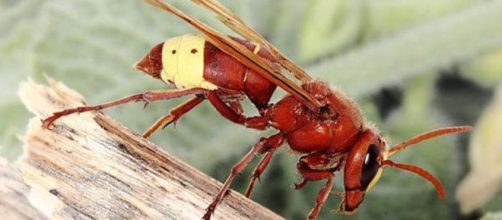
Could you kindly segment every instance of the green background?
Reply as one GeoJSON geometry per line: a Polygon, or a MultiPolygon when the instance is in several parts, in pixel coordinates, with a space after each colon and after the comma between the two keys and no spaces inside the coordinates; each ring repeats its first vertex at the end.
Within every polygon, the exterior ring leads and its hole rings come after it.
{"type": "MultiPolygon", "coordinates": [[[[372,122],[395,144],[422,131],[450,125],[474,124],[492,96],[494,89],[502,79],[502,1],[460,0],[378,0],[304,0],[227,0],[222,2],[316,78],[328,81],[357,100],[368,121],[372,122]]],[[[141,1],[83,0],[66,1],[58,0],[0,0],[0,155],[14,161],[22,152],[20,138],[31,115],[25,110],[16,95],[19,83],[29,77],[41,82],[48,76],[61,81],[83,94],[90,103],[100,103],[130,94],[165,87],[162,83],[133,70],[132,65],[154,45],[168,38],[195,31],[178,19],[141,1]]],[[[474,219],[487,212],[500,210],[502,199],[501,194],[471,215],[461,215],[454,196],[456,186],[469,169],[467,160],[468,134],[428,141],[402,153],[394,160],[418,165],[436,175],[447,187],[447,200],[441,203],[431,184],[410,174],[386,168],[381,181],[366,197],[358,212],[349,219],[474,219]]],[[[220,180],[225,180],[231,166],[261,137],[274,131],[258,132],[246,129],[221,118],[206,102],[178,122],[175,128],[171,126],[153,136],[152,141],[206,173],[220,180]]],[[[294,191],[290,186],[299,179],[295,166],[298,155],[291,155],[285,146],[277,155],[255,190],[254,199],[288,219],[303,219],[311,208],[316,194],[324,183],[311,183],[302,191],[294,191]]],[[[105,112],[140,133],[182,100],[174,100],[150,105],[145,111],[140,104],[122,106],[105,112]]],[[[174,1],[175,5],[224,32],[231,33],[220,24],[206,11],[186,1],[174,1]]],[[[333,211],[338,207],[339,198],[333,195],[324,207],[319,219],[347,219],[333,211]]],[[[235,189],[244,191],[249,175],[249,170],[235,181],[235,189]]],[[[336,188],[342,190],[342,184],[338,175],[336,188]]],[[[247,105],[248,114],[254,114],[253,110],[247,105]]],[[[275,101],[284,93],[279,91],[275,101]]]]}

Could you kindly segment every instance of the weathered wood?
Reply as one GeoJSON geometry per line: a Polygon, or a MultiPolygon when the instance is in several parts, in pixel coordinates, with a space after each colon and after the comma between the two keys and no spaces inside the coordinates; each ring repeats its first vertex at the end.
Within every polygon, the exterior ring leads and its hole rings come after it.
{"type": "Polygon", "coordinates": [[[32,206],[30,204],[27,198],[29,191],[29,187],[23,182],[20,171],[13,165],[8,163],[7,161],[0,157],[0,219],[18,220],[41,219],[39,220],[46,219],[41,212],[40,212],[32,206]]]}
{"type": "MultiPolygon", "coordinates": [[[[84,113],[61,118],[49,129],[42,129],[40,119],[57,110],[84,105],[85,101],[79,94],[60,83],[51,81],[51,87],[42,86],[30,80],[22,84],[19,94],[27,108],[37,116],[30,121],[25,139],[25,158],[20,161],[23,178],[31,188],[30,201],[52,219],[200,219],[221,185],[220,183],[163,151],[147,140],[106,116],[96,112],[84,113]]],[[[213,219],[282,219],[281,217],[236,192],[232,191],[217,209],[213,219]]]]}

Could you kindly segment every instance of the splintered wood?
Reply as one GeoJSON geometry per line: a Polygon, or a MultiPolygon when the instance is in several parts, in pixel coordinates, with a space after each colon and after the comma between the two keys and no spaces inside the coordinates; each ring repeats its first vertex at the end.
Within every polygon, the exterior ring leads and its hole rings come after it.
{"type": "Polygon", "coordinates": [[[28,200],[29,186],[26,185],[22,179],[20,172],[15,166],[0,158],[0,219],[17,220],[44,219],[46,219],[38,210],[31,206],[28,200]]]}
{"type": "MultiPolygon", "coordinates": [[[[85,104],[84,98],[76,92],[57,82],[51,81],[51,87],[40,85],[30,80],[22,84],[19,94],[26,107],[37,116],[29,122],[27,133],[24,137],[25,145],[25,156],[19,163],[24,180],[31,188],[29,199],[32,205],[52,219],[200,219],[221,185],[220,183],[161,150],[150,142],[101,113],[94,112],[71,115],[57,121],[48,129],[41,128],[41,118],[45,118],[55,111],[85,104]]],[[[214,219],[283,219],[279,216],[232,190],[215,212],[214,219]]]]}

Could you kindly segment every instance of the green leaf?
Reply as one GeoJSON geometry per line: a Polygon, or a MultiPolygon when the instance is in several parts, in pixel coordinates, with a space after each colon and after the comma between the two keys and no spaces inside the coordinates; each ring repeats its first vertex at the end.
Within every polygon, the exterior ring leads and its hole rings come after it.
{"type": "Polygon", "coordinates": [[[366,26],[364,39],[369,40],[369,39],[378,38],[401,31],[427,22],[434,21],[439,18],[450,15],[454,13],[465,9],[481,2],[480,0],[444,0],[440,1],[432,0],[409,0],[405,1],[399,0],[388,0],[384,1],[367,1],[366,26]]]}
{"type": "Polygon", "coordinates": [[[471,80],[476,82],[481,85],[485,87],[492,87],[496,86],[500,82],[502,82],[502,62],[500,62],[502,59],[502,49],[499,48],[482,55],[478,58],[466,63],[461,66],[461,71],[462,75],[471,80]]]}
{"type": "Polygon", "coordinates": [[[497,211],[499,212],[490,212],[483,216],[480,220],[498,220],[502,219],[502,211],[497,211]]]}
{"type": "Polygon", "coordinates": [[[309,71],[341,88],[349,94],[357,97],[373,92],[382,87],[397,83],[412,76],[425,73],[463,61],[493,48],[502,46],[502,7],[502,1],[485,1],[460,12],[445,17],[387,38],[372,42],[350,51],[346,54],[322,62],[309,68],[309,71]]]}
{"type": "Polygon", "coordinates": [[[469,146],[469,161],[471,169],[467,176],[461,182],[457,190],[457,200],[459,201],[461,210],[465,213],[470,213],[477,209],[481,208],[485,204],[496,197],[502,186],[502,138],[499,133],[502,129],[502,84],[500,84],[497,89],[495,96],[491,103],[485,110],[476,124],[469,146]]]}
{"type": "Polygon", "coordinates": [[[300,46],[300,62],[309,62],[316,59],[349,47],[359,40],[359,36],[362,32],[364,16],[364,5],[362,1],[343,1],[321,0],[310,1],[309,7],[307,7],[302,24],[300,35],[301,37],[299,42],[300,46]]]}

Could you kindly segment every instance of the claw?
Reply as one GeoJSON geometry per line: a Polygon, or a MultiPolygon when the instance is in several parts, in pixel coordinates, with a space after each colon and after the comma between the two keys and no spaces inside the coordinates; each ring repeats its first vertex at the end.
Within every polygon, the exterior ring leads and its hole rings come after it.
{"type": "Polygon", "coordinates": [[[174,116],[170,115],[166,117],[170,117],[169,118],[168,122],[163,125],[162,129],[164,129],[171,124],[174,123],[176,124],[177,119],[176,121],[174,118],[174,116]]]}
{"type": "Polygon", "coordinates": [[[172,123],[174,122],[169,122],[164,125],[162,127],[163,130],[172,123]]]}
{"type": "Polygon", "coordinates": [[[48,125],[49,127],[51,123],[48,122],[47,119],[40,119],[42,126],[42,128],[48,128],[48,125]]]}
{"type": "Polygon", "coordinates": [[[302,178],[302,179],[299,183],[295,183],[294,185],[294,189],[297,190],[301,189],[306,185],[307,181],[308,180],[306,180],[302,178]]]}
{"type": "Polygon", "coordinates": [[[209,205],[207,209],[206,207],[206,212],[202,218],[204,220],[210,220],[211,217],[215,209],[215,205],[216,206],[213,202],[210,206],[209,205]]]}
{"type": "Polygon", "coordinates": [[[345,197],[345,193],[334,189],[331,191],[331,193],[340,197],[343,198],[345,197]]]}
{"type": "Polygon", "coordinates": [[[53,115],[45,119],[41,119],[42,125],[42,127],[46,129],[50,127],[48,126],[51,126],[55,120],[56,120],[55,115],[53,115]]]}

